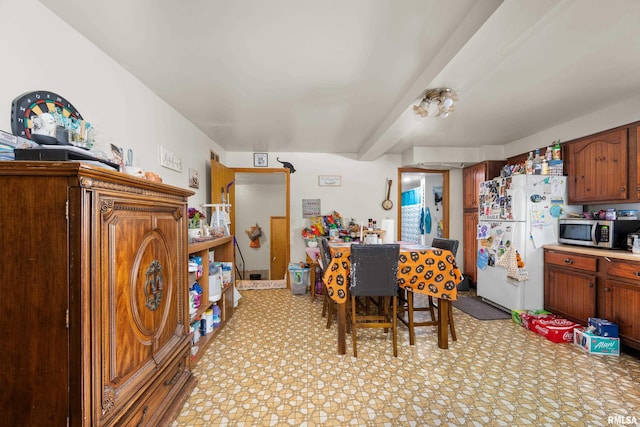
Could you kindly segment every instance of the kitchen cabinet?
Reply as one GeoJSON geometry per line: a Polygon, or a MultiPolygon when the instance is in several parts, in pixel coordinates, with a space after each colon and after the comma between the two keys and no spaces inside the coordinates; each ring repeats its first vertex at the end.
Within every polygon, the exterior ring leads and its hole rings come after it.
{"type": "Polygon", "coordinates": [[[569,181],[568,192],[569,204],[581,204],[625,201],[629,198],[628,181],[629,177],[628,162],[629,149],[628,144],[628,129],[624,127],[566,143],[567,155],[566,169],[569,181]]]}
{"type": "Polygon", "coordinates": [[[486,161],[464,168],[463,171],[463,223],[464,227],[463,238],[463,273],[469,278],[470,282],[475,284],[476,280],[477,244],[476,232],[478,221],[479,193],[479,184],[482,182],[500,175],[501,168],[505,165],[505,161],[486,161]]]}
{"type": "Polygon", "coordinates": [[[635,262],[605,257],[605,261],[607,277],[606,284],[603,288],[604,310],[605,317],[618,325],[620,335],[625,337],[627,345],[632,343],[636,348],[640,348],[640,262],[635,262]]]}
{"type": "Polygon", "coordinates": [[[544,273],[544,305],[545,309],[579,323],[586,324],[589,317],[596,317],[596,309],[597,257],[550,250],[545,250],[544,257],[545,262],[544,273]]]}
{"type": "Polygon", "coordinates": [[[594,249],[564,245],[546,245],[544,250],[545,256],[545,309],[574,321],[586,325],[589,317],[604,318],[618,324],[620,337],[623,344],[640,350],[640,263],[636,256],[621,250],[594,249]]]}
{"type": "Polygon", "coordinates": [[[505,161],[486,161],[463,168],[463,209],[477,209],[479,205],[479,183],[499,176],[501,168],[505,165],[505,161]]]}
{"type": "MultiPolygon", "coordinates": [[[[192,364],[195,364],[204,354],[206,349],[217,335],[232,317],[234,309],[234,288],[232,283],[228,283],[223,286],[220,300],[215,302],[211,302],[209,296],[209,269],[210,259],[213,258],[214,262],[230,262],[234,263],[234,253],[233,236],[225,236],[227,237],[218,238],[201,242],[195,242],[189,245],[188,250],[189,256],[197,256],[202,259],[203,269],[203,275],[197,281],[202,289],[201,304],[197,311],[190,316],[190,324],[202,319],[203,314],[214,305],[218,305],[220,312],[220,324],[211,332],[201,336],[197,343],[192,346],[192,364]],[[210,258],[211,252],[214,255],[210,258]]],[[[190,286],[196,280],[194,275],[190,275],[190,286]]],[[[188,299],[188,290],[184,297],[188,299]]],[[[232,265],[232,277],[233,275],[233,264],[232,265]]]]}
{"type": "Polygon", "coordinates": [[[477,272],[476,267],[478,243],[477,236],[478,214],[475,212],[464,212],[463,215],[463,267],[463,271],[465,275],[469,279],[471,283],[476,283],[477,277],[477,272]]]}
{"type": "Polygon", "coordinates": [[[631,145],[636,149],[631,150],[632,160],[632,165],[636,165],[635,166],[636,200],[640,201],[640,138],[640,123],[631,128],[635,131],[630,131],[631,145]],[[635,138],[632,137],[635,136],[635,138]]]}
{"type": "Polygon", "coordinates": [[[186,298],[187,197],[193,192],[163,184],[154,183],[117,172],[76,162],[16,162],[0,163],[0,205],[4,226],[0,239],[0,250],[4,260],[0,290],[1,366],[0,425],[106,426],[117,425],[169,425],[195,383],[189,368],[188,302],[186,298]]]}

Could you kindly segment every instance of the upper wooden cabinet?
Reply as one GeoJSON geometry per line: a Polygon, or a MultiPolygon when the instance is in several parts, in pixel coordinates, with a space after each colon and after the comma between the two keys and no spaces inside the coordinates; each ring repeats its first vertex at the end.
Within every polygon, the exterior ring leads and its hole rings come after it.
{"type": "Polygon", "coordinates": [[[463,169],[463,209],[477,209],[479,204],[479,199],[478,195],[479,187],[479,183],[496,177],[500,175],[500,169],[504,166],[505,162],[501,161],[484,161],[463,169]]]}
{"type": "Polygon", "coordinates": [[[594,202],[619,202],[628,200],[629,194],[628,184],[629,180],[628,157],[629,152],[627,127],[580,139],[567,144],[567,172],[569,179],[568,194],[569,204],[584,204],[594,202]]]}

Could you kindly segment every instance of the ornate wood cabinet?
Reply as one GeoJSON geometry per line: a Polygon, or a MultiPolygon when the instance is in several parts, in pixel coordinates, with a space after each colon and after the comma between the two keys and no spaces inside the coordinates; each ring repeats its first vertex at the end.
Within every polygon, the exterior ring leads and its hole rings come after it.
{"type": "Polygon", "coordinates": [[[185,220],[188,191],[75,162],[2,162],[0,166],[0,210],[4,228],[0,238],[3,259],[0,286],[0,326],[3,332],[0,342],[0,425],[98,426],[107,425],[164,425],[170,423],[195,382],[189,368],[190,347],[188,317],[186,253],[187,241],[185,220]]]}

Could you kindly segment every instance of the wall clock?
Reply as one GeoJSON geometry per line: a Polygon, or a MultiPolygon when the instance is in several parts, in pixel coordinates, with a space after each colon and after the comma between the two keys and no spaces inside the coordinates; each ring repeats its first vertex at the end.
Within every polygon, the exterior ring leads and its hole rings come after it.
{"type": "Polygon", "coordinates": [[[11,110],[11,118],[12,134],[32,140],[32,132],[33,128],[32,117],[40,115],[44,113],[53,113],[57,111],[65,118],[74,118],[78,120],[83,120],[81,115],[72,104],[62,97],[52,92],[46,91],[36,91],[23,94],[13,100],[11,110]]]}

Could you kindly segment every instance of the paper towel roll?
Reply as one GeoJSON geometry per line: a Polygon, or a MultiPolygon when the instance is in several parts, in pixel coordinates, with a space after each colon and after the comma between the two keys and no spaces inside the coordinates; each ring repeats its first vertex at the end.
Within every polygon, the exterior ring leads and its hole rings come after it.
{"type": "Polygon", "coordinates": [[[396,231],[394,221],[393,219],[382,219],[381,229],[385,232],[384,234],[383,243],[387,244],[388,243],[394,243],[396,240],[396,231]]]}

